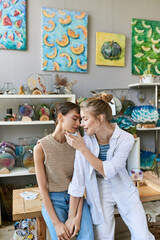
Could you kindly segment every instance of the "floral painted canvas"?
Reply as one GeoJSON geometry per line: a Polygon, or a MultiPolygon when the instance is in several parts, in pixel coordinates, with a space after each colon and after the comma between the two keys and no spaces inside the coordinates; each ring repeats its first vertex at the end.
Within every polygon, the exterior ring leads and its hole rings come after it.
{"type": "Polygon", "coordinates": [[[125,66],[125,35],[121,34],[117,34],[101,32],[97,32],[96,35],[96,65],[100,65],[117,66],[125,66]]]}
{"type": "Polygon", "coordinates": [[[0,0],[0,49],[6,49],[25,50],[26,48],[26,0],[12,0],[8,1],[0,0]]]}
{"type": "Polygon", "coordinates": [[[88,15],[84,12],[79,12],[64,10],[60,10],[49,8],[42,8],[42,70],[49,71],[53,71],[76,72],[83,72],[83,73],[87,72],[87,35],[88,15]]]}
{"type": "Polygon", "coordinates": [[[160,21],[155,21],[140,19],[132,19],[132,74],[141,75],[145,74],[146,73],[154,75],[160,75],[160,21]]]}

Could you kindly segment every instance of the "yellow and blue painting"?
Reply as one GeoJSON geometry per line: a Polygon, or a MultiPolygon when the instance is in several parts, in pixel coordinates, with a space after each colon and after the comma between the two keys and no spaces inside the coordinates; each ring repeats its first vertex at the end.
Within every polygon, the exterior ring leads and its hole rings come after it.
{"type": "Polygon", "coordinates": [[[66,10],[61,10],[49,8],[42,8],[42,70],[49,71],[77,72],[83,72],[83,73],[87,72],[87,37],[88,15],[84,12],[78,12],[66,10]]]}
{"type": "Polygon", "coordinates": [[[26,0],[0,0],[0,49],[6,49],[25,50],[26,48],[26,0]]]}

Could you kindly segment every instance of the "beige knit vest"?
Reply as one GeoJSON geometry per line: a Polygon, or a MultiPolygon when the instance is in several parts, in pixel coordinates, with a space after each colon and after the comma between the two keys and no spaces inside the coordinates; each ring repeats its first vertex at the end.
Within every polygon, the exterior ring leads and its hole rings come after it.
{"type": "Polygon", "coordinates": [[[75,153],[75,149],[72,148],[67,142],[63,143],[58,142],[53,138],[52,134],[49,135],[39,140],[40,143],[43,149],[45,156],[44,164],[45,168],[48,187],[49,192],[60,192],[68,190],[68,187],[70,182],[72,178],[74,165],[75,153]]]}

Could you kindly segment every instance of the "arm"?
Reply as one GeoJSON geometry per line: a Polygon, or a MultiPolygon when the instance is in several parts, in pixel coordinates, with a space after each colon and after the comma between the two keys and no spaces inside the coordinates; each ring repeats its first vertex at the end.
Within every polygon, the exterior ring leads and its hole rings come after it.
{"type": "Polygon", "coordinates": [[[69,236],[70,236],[69,232],[67,228],[64,224],[60,222],[55,212],[51,201],[48,193],[46,177],[45,173],[44,162],[45,157],[44,154],[43,150],[40,144],[37,144],[34,148],[34,162],[35,166],[36,176],[42,199],[44,205],[55,228],[58,238],[59,239],[61,239],[61,236],[64,236],[66,240],[67,238],[68,240],[70,239],[69,236]]]}
{"type": "Polygon", "coordinates": [[[124,136],[122,140],[116,148],[113,156],[111,160],[110,158],[110,161],[105,161],[103,162],[93,154],[90,151],[85,144],[84,140],[83,139],[78,132],[77,136],[78,135],[77,137],[69,134],[70,133],[66,133],[67,141],[70,145],[80,151],[91,165],[92,165],[95,170],[96,170],[102,175],[106,178],[108,179],[115,176],[125,165],[130,151],[131,151],[132,148],[134,143],[134,138],[131,134],[125,135],[124,136]]]}
{"type": "Polygon", "coordinates": [[[67,141],[71,146],[77,150],[79,150],[87,160],[93,167],[96,170],[102,175],[104,176],[105,175],[104,172],[103,165],[102,161],[93,154],[90,151],[87,147],[83,139],[79,133],[80,132],[77,132],[77,136],[74,136],[70,134],[67,131],[66,134],[67,141]]]}
{"type": "Polygon", "coordinates": [[[134,141],[134,137],[130,134],[128,134],[123,137],[123,139],[119,143],[115,149],[114,153],[110,161],[105,161],[103,162],[103,166],[105,174],[108,180],[109,179],[113,177],[119,172],[126,166],[126,162],[128,158],[130,152],[133,146],[135,139],[134,141]]]}
{"type": "Polygon", "coordinates": [[[68,193],[70,194],[69,216],[68,220],[67,220],[66,224],[70,230],[70,232],[72,235],[71,237],[75,236],[77,232],[78,232],[80,228],[80,224],[82,215],[83,201],[83,197],[85,190],[85,168],[86,170],[85,162],[86,162],[82,154],[78,151],[76,151],[74,166],[74,170],[72,180],[70,184],[68,189],[68,193]]]}
{"type": "Polygon", "coordinates": [[[80,226],[82,214],[83,202],[83,197],[79,198],[81,197],[76,197],[70,196],[70,198],[69,213],[68,218],[65,224],[66,224],[66,225],[70,231],[71,237],[72,238],[77,235],[77,234],[80,230],[80,226]]]}

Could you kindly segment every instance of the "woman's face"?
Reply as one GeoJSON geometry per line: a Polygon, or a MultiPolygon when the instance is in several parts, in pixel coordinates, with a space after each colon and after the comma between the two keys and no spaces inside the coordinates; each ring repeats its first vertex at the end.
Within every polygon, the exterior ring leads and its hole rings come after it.
{"type": "Polygon", "coordinates": [[[100,127],[100,121],[97,119],[91,114],[90,113],[90,112],[83,109],[81,109],[81,125],[84,129],[85,132],[90,136],[94,135],[99,129],[100,127]]]}
{"type": "Polygon", "coordinates": [[[72,110],[68,112],[65,116],[63,115],[62,119],[63,119],[62,123],[63,129],[71,133],[75,133],[78,129],[80,126],[80,114],[75,111],[76,110],[72,110]]]}

